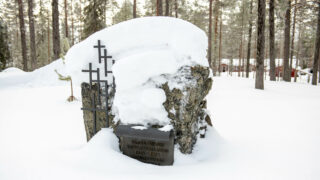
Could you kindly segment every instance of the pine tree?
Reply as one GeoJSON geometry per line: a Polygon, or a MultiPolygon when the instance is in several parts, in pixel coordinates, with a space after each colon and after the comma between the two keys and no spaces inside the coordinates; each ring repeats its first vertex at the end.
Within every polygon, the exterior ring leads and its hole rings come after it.
{"type": "Polygon", "coordinates": [[[53,51],[54,59],[59,59],[60,57],[61,52],[60,45],[60,40],[59,23],[59,15],[58,4],[58,0],[53,0],[52,3],[52,25],[53,37],[52,35],[53,41],[53,51]]]}
{"type": "Polygon", "coordinates": [[[178,5],[177,0],[174,0],[175,12],[175,17],[178,18],[178,5]]]}
{"type": "Polygon", "coordinates": [[[7,58],[6,61],[7,67],[12,66],[18,67],[22,69],[21,54],[21,47],[19,32],[19,26],[17,12],[17,5],[15,1],[16,0],[7,0],[3,2],[2,6],[0,6],[0,18],[2,22],[2,26],[6,28],[2,29],[5,30],[6,34],[5,38],[7,43],[6,44],[8,47],[10,58],[7,58]]]}
{"type": "Polygon", "coordinates": [[[169,16],[169,7],[170,3],[169,5],[169,0],[166,0],[165,3],[165,16],[169,16]]]}
{"type": "Polygon", "coordinates": [[[214,41],[213,45],[214,43],[213,52],[213,62],[212,60],[213,75],[216,76],[217,68],[217,61],[218,55],[217,57],[218,52],[217,51],[218,45],[217,41],[218,43],[218,24],[219,18],[218,20],[219,14],[219,0],[215,0],[214,13],[214,18],[215,16],[214,23],[214,41]]]}
{"type": "Polygon", "coordinates": [[[29,24],[30,42],[30,46],[31,64],[31,69],[33,70],[37,67],[36,52],[36,43],[35,30],[34,23],[33,6],[33,0],[28,0],[28,12],[29,24]]]}
{"type": "Polygon", "coordinates": [[[39,7],[39,14],[37,15],[38,19],[37,18],[36,24],[38,28],[36,28],[36,49],[38,49],[37,54],[37,64],[41,67],[49,63],[51,58],[50,53],[51,55],[50,40],[50,29],[49,20],[48,18],[50,15],[43,2],[43,0],[40,0],[39,7]]]}
{"type": "Polygon", "coordinates": [[[263,79],[264,73],[264,53],[265,39],[264,35],[265,27],[265,8],[266,10],[265,4],[265,0],[258,0],[258,13],[257,32],[257,46],[256,71],[255,88],[258,89],[264,89],[264,77],[263,79]]]}
{"type": "Polygon", "coordinates": [[[157,9],[156,13],[157,11],[157,16],[162,16],[163,15],[162,6],[162,0],[157,0],[157,6],[156,11],[157,9]]]}
{"type": "Polygon", "coordinates": [[[8,38],[8,33],[6,25],[5,26],[2,19],[0,19],[0,71],[4,70],[6,67],[10,57],[10,54],[8,45],[8,41],[7,36],[8,38]]]}
{"type": "Polygon", "coordinates": [[[252,21],[253,11],[252,13],[253,9],[253,0],[251,0],[250,3],[250,8],[249,23],[248,41],[247,50],[247,54],[246,69],[246,78],[249,78],[249,73],[250,63],[251,47],[252,30],[252,21]]]}
{"type": "Polygon", "coordinates": [[[270,53],[269,51],[270,57],[270,79],[271,81],[275,81],[276,80],[275,63],[275,36],[274,13],[274,0],[270,0],[269,5],[269,47],[270,53]]]}
{"type": "Polygon", "coordinates": [[[241,13],[241,27],[240,38],[239,53],[238,68],[238,77],[240,77],[240,72],[242,71],[242,67],[241,69],[242,65],[241,65],[243,54],[243,36],[244,32],[243,34],[244,24],[244,19],[245,9],[244,0],[242,0],[241,7],[242,5],[241,10],[242,8],[241,13]]]}
{"type": "Polygon", "coordinates": [[[91,35],[92,34],[102,29],[106,26],[105,21],[105,16],[106,0],[91,0],[93,1],[89,1],[89,3],[84,9],[84,17],[85,15],[84,22],[84,26],[82,39],[84,39],[91,35]]]}
{"type": "Polygon", "coordinates": [[[68,38],[69,38],[68,22],[68,7],[67,0],[64,0],[64,10],[65,16],[64,21],[65,19],[64,23],[65,22],[64,24],[65,28],[65,37],[68,38]]]}
{"type": "MultiPolygon", "coordinates": [[[[132,19],[133,9],[133,4],[129,1],[131,0],[125,0],[122,5],[119,12],[115,14],[113,18],[112,19],[112,23],[115,24],[131,19],[132,19]]],[[[140,13],[138,12],[137,12],[138,14],[140,13]]]]}
{"type": "Polygon", "coordinates": [[[296,21],[297,7],[297,0],[295,0],[294,12],[293,19],[292,31],[291,46],[290,51],[291,49],[290,54],[290,74],[292,70],[293,57],[294,51],[295,32],[296,21]]]}
{"type": "Polygon", "coordinates": [[[20,31],[21,40],[22,54],[23,69],[24,71],[28,71],[28,64],[27,51],[26,40],[26,36],[25,34],[26,32],[24,18],[24,11],[23,4],[22,0],[17,0],[19,8],[19,15],[20,31]]]}
{"type": "Polygon", "coordinates": [[[317,20],[318,18],[317,25],[316,37],[314,53],[313,70],[312,83],[313,85],[317,85],[317,77],[318,67],[319,59],[320,43],[320,2],[318,2],[318,15],[317,20]]]}
{"type": "Polygon", "coordinates": [[[136,0],[133,0],[133,18],[136,18],[136,8],[137,10],[136,5],[136,0]]]}
{"type": "Polygon", "coordinates": [[[158,0],[146,0],[145,3],[144,8],[146,12],[145,11],[145,16],[154,16],[156,15],[157,3],[156,5],[157,1],[158,0]]]}
{"type": "Polygon", "coordinates": [[[214,70],[214,68],[212,66],[212,6],[213,2],[212,1],[214,0],[209,0],[209,26],[208,30],[209,28],[208,33],[208,62],[212,70],[214,70]]]}
{"type": "Polygon", "coordinates": [[[285,18],[285,27],[284,31],[285,37],[284,44],[283,67],[284,70],[283,75],[283,80],[289,82],[291,81],[291,72],[289,66],[289,57],[290,39],[290,32],[291,8],[291,0],[287,0],[287,6],[285,18]]]}

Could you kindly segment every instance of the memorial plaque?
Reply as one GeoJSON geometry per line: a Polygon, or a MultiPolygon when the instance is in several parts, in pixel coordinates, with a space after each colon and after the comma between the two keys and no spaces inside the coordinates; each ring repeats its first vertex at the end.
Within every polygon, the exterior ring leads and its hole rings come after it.
{"type": "Polygon", "coordinates": [[[126,155],[143,162],[148,163],[159,165],[172,165],[174,160],[174,140],[172,131],[164,132],[166,131],[161,131],[155,128],[140,128],[136,126],[130,125],[119,125],[116,130],[116,134],[120,139],[120,150],[126,155]]]}

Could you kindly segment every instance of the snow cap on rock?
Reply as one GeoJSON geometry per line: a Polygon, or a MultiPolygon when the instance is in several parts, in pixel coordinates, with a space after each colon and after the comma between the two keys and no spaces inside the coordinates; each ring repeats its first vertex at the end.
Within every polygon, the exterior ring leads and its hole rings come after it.
{"type": "MultiPolygon", "coordinates": [[[[162,104],[166,99],[164,91],[146,83],[150,78],[158,76],[162,74],[173,74],[181,67],[187,65],[196,65],[209,66],[206,58],[207,44],[207,38],[205,32],[191,23],[180,19],[167,17],[145,17],[131,20],[114,25],[95,33],[83,41],[73,46],[65,56],[66,70],[65,74],[71,75],[75,84],[78,85],[83,82],[88,82],[88,74],[80,71],[83,69],[88,69],[89,63],[92,62],[93,69],[100,68],[101,72],[101,79],[108,79],[111,85],[112,79],[109,77],[103,77],[104,73],[104,61],[99,65],[98,58],[98,52],[97,48],[93,48],[99,39],[106,48],[108,53],[116,61],[112,68],[117,88],[114,101],[114,106],[118,117],[122,123],[147,124],[153,124],[166,125],[170,123],[166,112],[162,104]]],[[[111,62],[108,66],[111,67],[111,62]]]]}

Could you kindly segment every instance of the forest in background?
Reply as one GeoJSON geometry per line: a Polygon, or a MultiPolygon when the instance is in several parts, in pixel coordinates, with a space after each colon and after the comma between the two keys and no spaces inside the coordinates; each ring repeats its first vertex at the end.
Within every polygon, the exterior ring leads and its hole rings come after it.
{"type": "MultiPolygon", "coordinates": [[[[206,32],[208,36],[208,60],[215,76],[219,75],[221,70],[221,59],[239,59],[238,67],[233,68],[238,69],[239,75],[248,77],[250,58],[256,59],[254,64],[258,73],[265,70],[264,59],[270,59],[270,79],[275,81],[275,67],[283,66],[283,80],[291,81],[290,73],[293,66],[293,59],[296,58],[300,67],[313,69],[313,84],[317,84],[317,76],[320,42],[319,38],[320,0],[183,0],[126,0],[120,1],[110,0],[7,0],[0,2],[0,70],[10,67],[17,67],[26,71],[30,71],[46,65],[56,59],[63,57],[70,47],[103,28],[134,18],[148,16],[169,16],[189,21],[206,32]],[[283,64],[275,64],[275,59],[283,59],[283,64]]],[[[263,89],[263,81],[257,72],[258,89],[263,89]],[[262,87],[258,83],[262,81],[262,87]]]]}

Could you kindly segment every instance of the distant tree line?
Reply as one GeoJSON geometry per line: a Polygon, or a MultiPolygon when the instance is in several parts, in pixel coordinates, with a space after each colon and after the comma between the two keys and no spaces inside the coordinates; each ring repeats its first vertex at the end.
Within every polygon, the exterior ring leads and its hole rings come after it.
{"type": "MultiPolygon", "coordinates": [[[[239,60],[238,67],[238,76],[249,77],[250,59],[255,59],[256,74],[256,87],[262,90],[265,68],[265,59],[269,59],[270,71],[270,80],[276,81],[276,66],[282,66],[283,81],[291,81],[291,71],[298,66],[305,68],[313,68],[313,84],[317,84],[317,73],[320,65],[319,60],[319,33],[320,0],[267,0],[241,0],[237,1],[229,0],[124,0],[122,4],[115,0],[7,0],[0,3],[0,39],[0,65],[1,69],[12,66],[21,68],[27,72],[43,66],[63,56],[67,52],[68,48],[107,26],[134,18],[146,16],[169,16],[184,19],[196,25],[208,34],[208,61],[214,76],[220,75],[222,59],[239,60]],[[283,59],[283,64],[276,64],[274,59],[283,59]],[[294,57],[298,63],[293,67],[294,57]]],[[[233,64],[229,67],[232,71],[233,64]]]]}

